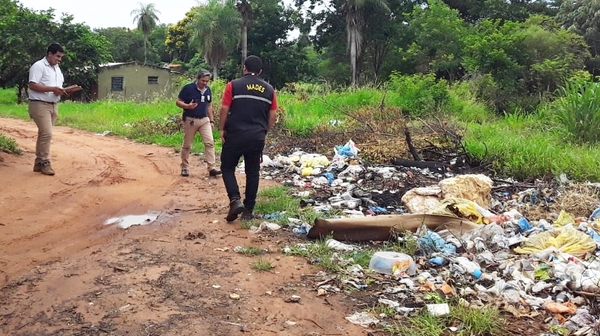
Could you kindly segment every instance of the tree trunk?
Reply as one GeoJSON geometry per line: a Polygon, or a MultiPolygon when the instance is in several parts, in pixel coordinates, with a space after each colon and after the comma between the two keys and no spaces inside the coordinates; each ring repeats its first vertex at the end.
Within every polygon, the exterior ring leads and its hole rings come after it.
{"type": "Polygon", "coordinates": [[[352,72],[351,85],[354,86],[356,85],[356,70],[357,64],[356,45],[356,41],[352,36],[350,43],[350,59],[352,72]]]}
{"type": "Polygon", "coordinates": [[[147,36],[144,36],[144,66],[147,62],[147,36]]]}
{"type": "Polygon", "coordinates": [[[214,65],[216,66],[213,66],[213,75],[212,79],[214,80],[217,79],[218,73],[218,66],[214,65]]]}
{"type": "Polygon", "coordinates": [[[26,88],[25,90],[26,85],[22,84],[20,84],[16,87],[18,87],[17,96],[17,103],[20,104],[24,102],[25,98],[29,98],[27,97],[25,97],[26,88]]]}
{"type": "Polygon", "coordinates": [[[242,63],[243,63],[247,56],[247,26],[245,25],[243,25],[242,30],[242,63]]]}

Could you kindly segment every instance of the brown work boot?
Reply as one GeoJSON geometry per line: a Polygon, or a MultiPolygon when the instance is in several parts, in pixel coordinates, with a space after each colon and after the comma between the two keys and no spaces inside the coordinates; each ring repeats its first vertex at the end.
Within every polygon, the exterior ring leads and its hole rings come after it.
{"type": "Polygon", "coordinates": [[[40,161],[35,161],[33,168],[33,172],[41,172],[42,170],[42,162],[40,161]]]}
{"type": "Polygon", "coordinates": [[[55,173],[51,166],[50,161],[45,161],[41,163],[41,173],[45,175],[51,175],[49,176],[55,175],[55,173]]]}

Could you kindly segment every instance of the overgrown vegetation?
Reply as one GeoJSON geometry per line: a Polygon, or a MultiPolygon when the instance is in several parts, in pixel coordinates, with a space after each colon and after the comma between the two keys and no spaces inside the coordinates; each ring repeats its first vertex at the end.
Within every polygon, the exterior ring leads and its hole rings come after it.
{"type": "Polygon", "coordinates": [[[434,316],[425,310],[417,315],[408,318],[408,324],[404,323],[396,323],[390,324],[384,329],[393,335],[424,336],[436,336],[445,335],[445,332],[449,326],[460,326],[455,335],[466,336],[493,335],[501,335],[505,334],[504,329],[505,319],[501,316],[499,311],[496,307],[488,306],[477,308],[468,307],[458,304],[450,304],[450,314],[445,316],[434,316]]]}
{"type": "Polygon", "coordinates": [[[260,258],[259,259],[251,264],[251,267],[256,270],[259,271],[268,271],[274,268],[273,264],[270,261],[260,258]]]}
{"type": "MultiPolygon", "coordinates": [[[[332,155],[332,146],[343,144],[350,137],[364,150],[360,153],[370,163],[388,163],[391,156],[411,158],[404,141],[404,128],[412,129],[426,146],[437,143],[450,129],[454,137],[450,141],[465,150],[473,164],[480,164],[496,174],[527,180],[564,174],[575,180],[600,181],[598,141],[600,121],[596,84],[580,78],[556,92],[556,99],[543,102],[533,111],[518,109],[499,115],[479,96],[477,89],[485,80],[479,77],[453,84],[422,75],[406,76],[394,75],[389,83],[382,88],[366,87],[333,91],[326,85],[294,85],[279,93],[280,115],[278,130],[280,135],[310,138],[321,144],[325,155],[332,155]]],[[[172,99],[161,98],[148,103],[122,102],[107,100],[86,104],[70,102],[62,103],[57,123],[100,133],[124,136],[138,141],[154,143],[179,150],[183,137],[180,127],[180,112],[172,99]]],[[[277,203],[267,202],[258,204],[256,209],[264,213],[286,211],[289,216],[317,216],[299,208],[295,198],[277,198],[277,203]]],[[[15,104],[15,98],[9,99],[11,90],[1,90],[0,95],[0,115],[29,119],[25,106],[15,104]]],[[[216,80],[212,85],[215,94],[214,101],[218,101],[225,83],[216,80]]],[[[214,135],[217,151],[221,149],[220,137],[216,129],[214,135]]],[[[196,141],[193,152],[203,151],[202,141],[196,141]]],[[[283,190],[267,192],[281,194],[283,190]]],[[[276,135],[270,135],[269,139],[275,139],[276,135]]],[[[213,107],[218,110],[218,103],[213,107]]]]}
{"type": "Polygon", "coordinates": [[[0,134],[0,151],[6,152],[7,153],[21,155],[22,151],[18,146],[14,139],[10,138],[7,137],[2,134],[0,134]]]}

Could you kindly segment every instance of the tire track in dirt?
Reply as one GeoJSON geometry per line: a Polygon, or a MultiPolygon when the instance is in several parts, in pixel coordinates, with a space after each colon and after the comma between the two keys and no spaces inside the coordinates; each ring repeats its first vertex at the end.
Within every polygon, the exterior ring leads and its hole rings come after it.
{"type": "Polygon", "coordinates": [[[4,155],[4,161],[0,166],[0,222],[4,223],[0,237],[0,267],[4,273],[10,274],[41,262],[56,259],[93,243],[89,237],[102,230],[104,220],[112,216],[128,214],[135,211],[141,214],[149,210],[162,209],[165,201],[160,199],[176,182],[177,159],[167,149],[154,146],[138,144],[114,137],[101,137],[85,132],[62,127],[55,127],[52,145],[52,164],[57,174],[51,177],[32,172],[37,129],[33,123],[14,119],[1,119],[0,131],[16,140],[25,153],[21,157],[4,155]],[[156,157],[147,153],[157,153],[156,157]]]}
{"type": "MultiPolygon", "coordinates": [[[[135,143],[114,137],[103,137],[63,127],[56,127],[52,148],[53,166],[58,174],[52,178],[31,172],[36,128],[31,122],[0,118],[0,131],[14,138],[25,153],[22,157],[0,154],[0,224],[0,264],[0,335],[239,335],[336,335],[351,336],[365,334],[363,329],[347,322],[344,318],[351,311],[343,296],[318,297],[306,274],[316,274],[319,270],[303,259],[278,253],[289,241],[285,235],[261,240],[234,224],[224,224],[227,199],[221,179],[206,178],[205,167],[193,165],[190,178],[179,178],[179,157],[168,149],[135,143]],[[148,209],[176,215],[167,223],[137,226],[124,230],[102,224],[108,217],[145,213],[148,209]],[[263,257],[273,262],[276,267],[273,272],[258,272],[250,266],[255,259],[231,252],[237,246],[253,245],[273,252],[263,257]],[[291,295],[301,295],[302,301],[298,303],[286,302],[291,295]],[[190,232],[202,237],[194,240],[184,238],[190,232]],[[231,293],[239,294],[239,299],[231,299],[231,293]]],[[[269,186],[269,181],[261,181],[261,187],[269,186]]]]}

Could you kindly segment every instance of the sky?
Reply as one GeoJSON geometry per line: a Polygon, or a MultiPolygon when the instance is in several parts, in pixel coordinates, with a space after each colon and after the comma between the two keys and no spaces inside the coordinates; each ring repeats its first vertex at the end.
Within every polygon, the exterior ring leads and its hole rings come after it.
{"type": "Polygon", "coordinates": [[[145,3],[154,3],[157,10],[160,11],[159,17],[160,23],[173,24],[184,18],[189,9],[198,4],[197,0],[85,0],[18,0],[23,6],[36,10],[45,10],[51,8],[55,8],[55,13],[57,18],[61,17],[61,13],[67,13],[73,16],[76,23],[84,23],[92,28],[119,27],[135,28],[131,11],[138,8],[140,2],[145,3]]]}
{"type": "MultiPolygon", "coordinates": [[[[36,10],[45,10],[51,8],[55,9],[56,18],[60,18],[62,13],[67,13],[73,16],[76,23],[85,23],[91,28],[122,27],[135,28],[131,11],[140,7],[138,3],[154,3],[157,10],[160,11],[159,17],[160,23],[171,24],[175,24],[180,20],[184,18],[186,13],[193,7],[199,4],[198,0],[49,0],[17,0],[24,6],[36,10]]],[[[285,3],[290,4],[294,1],[289,0],[284,0],[285,3]]],[[[199,3],[206,3],[206,1],[202,1],[199,3]]]]}

